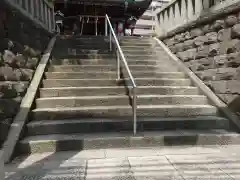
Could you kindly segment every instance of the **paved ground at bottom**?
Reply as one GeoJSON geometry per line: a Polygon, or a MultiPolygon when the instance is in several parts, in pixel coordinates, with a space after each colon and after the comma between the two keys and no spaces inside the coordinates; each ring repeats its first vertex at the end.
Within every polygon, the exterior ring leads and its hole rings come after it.
{"type": "Polygon", "coordinates": [[[9,180],[90,180],[162,180],[225,180],[240,179],[240,146],[215,146],[193,147],[181,147],[163,148],[147,148],[125,149],[112,149],[90,150],[85,150],[78,152],[68,152],[50,153],[34,154],[27,157],[16,158],[12,163],[5,166],[5,178],[9,180]]]}

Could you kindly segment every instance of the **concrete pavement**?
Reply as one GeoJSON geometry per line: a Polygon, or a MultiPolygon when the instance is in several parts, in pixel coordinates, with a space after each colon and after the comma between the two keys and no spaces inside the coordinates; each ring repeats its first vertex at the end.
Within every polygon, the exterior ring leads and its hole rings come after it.
{"type": "Polygon", "coordinates": [[[5,178],[9,180],[21,180],[25,179],[28,180],[32,179],[41,180],[64,180],[93,180],[97,179],[112,180],[141,180],[145,179],[152,180],[188,180],[192,179],[219,180],[227,180],[240,179],[240,146],[219,146],[189,147],[180,146],[182,147],[155,148],[117,149],[85,150],[78,152],[66,152],[52,153],[34,154],[27,157],[16,158],[11,164],[6,165],[5,170],[5,178]]]}

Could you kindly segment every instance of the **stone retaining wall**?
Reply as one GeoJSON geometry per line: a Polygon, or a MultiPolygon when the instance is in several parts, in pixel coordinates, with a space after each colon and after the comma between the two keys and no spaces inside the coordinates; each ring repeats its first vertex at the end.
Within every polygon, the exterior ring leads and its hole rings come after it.
{"type": "Polygon", "coordinates": [[[14,117],[18,111],[21,101],[24,96],[35,70],[42,52],[45,48],[50,38],[51,34],[45,30],[36,26],[33,22],[29,20],[24,16],[15,11],[8,6],[2,2],[0,2],[0,146],[5,139],[7,135],[9,127],[14,117]]]}
{"type": "Polygon", "coordinates": [[[173,36],[162,39],[169,48],[199,77],[226,103],[234,108],[234,110],[240,112],[240,101],[237,101],[240,91],[240,21],[240,12],[226,15],[206,24],[200,24],[193,28],[184,31],[173,36]]]}

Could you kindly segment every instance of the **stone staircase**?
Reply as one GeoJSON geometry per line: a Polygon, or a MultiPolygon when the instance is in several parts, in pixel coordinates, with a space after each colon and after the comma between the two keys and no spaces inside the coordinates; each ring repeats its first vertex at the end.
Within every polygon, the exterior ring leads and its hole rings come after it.
{"type": "MultiPolygon", "coordinates": [[[[22,138],[17,145],[16,153],[32,153],[50,151],[75,150],[103,148],[160,146],[171,145],[202,145],[227,143],[223,137],[237,134],[230,131],[230,124],[228,120],[219,116],[217,108],[209,104],[207,97],[200,94],[198,88],[193,86],[190,80],[169,60],[169,56],[149,38],[125,37],[121,39],[121,46],[128,62],[131,71],[136,81],[137,87],[137,120],[138,135],[132,136],[133,124],[131,101],[132,96],[128,89],[128,81],[127,77],[117,82],[116,55],[108,50],[108,40],[104,37],[83,37],[70,40],[58,40],[53,53],[54,58],[50,63],[35,103],[35,107],[32,111],[30,119],[22,138]],[[89,45],[94,43],[94,47],[89,45]]],[[[122,78],[126,73],[122,66],[122,78]]],[[[228,138],[234,144],[236,139],[228,138]]]]}

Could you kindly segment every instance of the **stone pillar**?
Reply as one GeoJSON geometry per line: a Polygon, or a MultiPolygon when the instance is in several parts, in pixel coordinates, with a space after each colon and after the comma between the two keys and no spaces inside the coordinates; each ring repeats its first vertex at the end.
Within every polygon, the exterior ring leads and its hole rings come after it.
{"type": "Polygon", "coordinates": [[[46,5],[44,1],[45,0],[41,1],[43,2],[43,22],[45,26],[46,20],[46,5]]]}
{"type": "Polygon", "coordinates": [[[51,28],[52,23],[51,16],[51,8],[49,7],[47,11],[48,15],[47,13],[48,21],[48,27],[49,31],[52,31],[52,26],[51,28]]]}
{"type": "Polygon", "coordinates": [[[195,13],[198,18],[203,10],[203,5],[202,0],[195,0],[195,13]]]}
{"type": "Polygon", "coordinates": [[[51,11],[51,20],[53,29],[55,29],[55,15],[54,8],[52,8],[51,11]]]}
{"type": "Polygon", "coordinates": [[[181,8],[182,20],[182,24],[186,24],[188,20],[187,16],[188,16],[187,8],[186,4],[186,0],[182,0],[181,3],[181,8]]]}
{"type": "Polygon", "coordinates": [[[19,0],[19,4],[22,8],[23,1],[22,3],[23,0],[19,0]]]}
{"type": "Polygon", "coordinates": [[[174,7],[173,9],[174,5],[173,3],[173,5],[169,7],[169,27],[171,30],[175,28],[176,26],[175,22],[175,18],[174,14],[175,12],[174,11],[174,7]]]}
{"type": "Polygon", "coordinates": [[[40,7],[39,5],[40,9],[40,21],[43,22],[43,15],[44,17],[43,12],[43,0],[40,0],[40,7]]]}
{"type": "Polygon", "coordinates": [[[36,8],[35,6],[37,13],[36,12],[37,16],[37,19],[40,20],[40,14],[41,10],[40,5],[40,0],[36,0],[36,8]]]}
{"type": "Polygon", "coordinates": [[[25,8],[28,13],[29,11],[29,0],[24,0],[25,2],[25,8]]]}
{"type": "Polygon", "coordinates": [[[4,151],[0,150],[0,180],[4,180],[5,175],[4,168],[4,161],[3,152],[4,151]]]}
{"type": "Polygon", "coordinates": [[[210,0],[202,0],[203,4],[203,9],[208,9],[210,6],[210,0]]]}
{"type": "Polygon", "coordinates": [[[163,22],[162,20],[162,25],[164,28],[167,33],[168,28],[167,23],[168,18],[167,15],[166,10],[165,9],[163,12],[162,10],[163,22]]]}
{"type": "Polygon", "coordinates": [[[41,20],[44,24],[44,2],[45,1],[41,0],[41,20]]]}
{"type": "Polygon", "coordinates": [[[47,4],[45,2],[44,6],[45,4],[45,12],[44,10],[45,16],[45,24],[47,27],[48,29],[48,10],[49,8],[47,4]]]}
{"type": "Polygon", "coordinates": [[[187,12],[187,22],[191,21],[193,19],[194,13],[194,7],[192,1],[193,0],[188,0],[187,5],[187,10],[186,8],[187,12]]]}
{"type": "Polygon", "coordinates": [[[180,7],[178,2],[176,2],[175,5],[175,13],[174,11],[175,15],[175,20],[174,24],[175,22],[175,27],[177,27],[181,25],[182,23],[181,24],[182,20],[182,14],[180,14],[180,7]]]}
{"type": "Polygon", "coordinates": [[[31,11],[33,18],[35,13],[36,8],[35,10],[34,5],[36,0],[30,0],[31,6],[30,5],[31,9],[31,11]]]}

